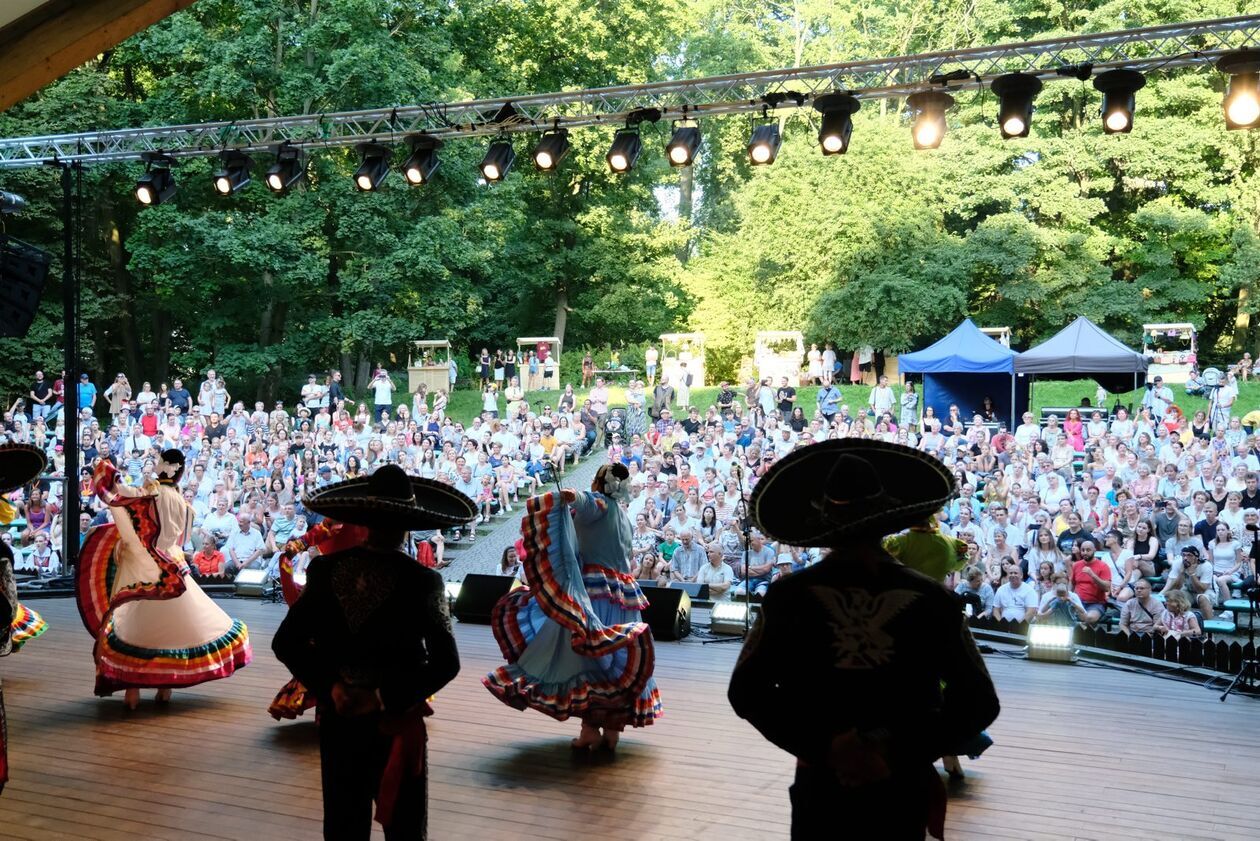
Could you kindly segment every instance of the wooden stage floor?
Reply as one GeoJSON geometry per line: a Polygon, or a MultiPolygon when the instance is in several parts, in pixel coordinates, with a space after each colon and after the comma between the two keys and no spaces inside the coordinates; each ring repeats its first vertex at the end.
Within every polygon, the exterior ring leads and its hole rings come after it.
{"type": "MultiPolygon", "coordinates": [[[[12,779],[0,801],[0,838],[45,841],[51,839],[250,839],[318,839],[321,813],[314,722],[276,724],[265,714],[266,703],[288,676],[270,654],[271,636],[285,608],[251,601],[225,601],[225,608],[249,623],[257,660],[236,677],[177,693],[169,709],[156,709],[149,693],[137,712],[124,711],[120,698],[94,699],[89,640],[70,600],[32,602],[53,627],[19,654],[0,661],[9,713],[12,779]]],[[[656,727],[627,734],[614,761],[575,762],[566,744],[577,726],[507,709],[481,688],[480,677],[499,661],[488,627],[456,625],[464,671],[438,698],[430,730],[430,833],[433,839],[785,839],[793,762],[731,713],[724,692],[738,647],[659,643],[657,674],[667,715],[656,727]]],[[[1260,837],[1260,701],[1239,697],[1222,704],[1204,688],[1133,674],[988,657],[1005,709],[991,732],[997,743],[980,761],[967,764],[969,778],[950,801],[948,838],[961,839],[1239,839],[1260,837]]],[[[839,838],[878,838],[856,827],[839,838]]]]}

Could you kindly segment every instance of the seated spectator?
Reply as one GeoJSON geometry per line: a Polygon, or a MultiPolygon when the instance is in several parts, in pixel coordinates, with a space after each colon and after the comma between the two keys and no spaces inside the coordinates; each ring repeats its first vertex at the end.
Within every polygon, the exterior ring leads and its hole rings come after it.
{"type": "Polygon", "coordinates": [[[973,596],[979,600],[980,609],[975,611],[976,615],[983,616],[990,614],[994,597],[994,590],[987,580],[984,569],[977,565],[970,565],[963,570],[962,579],[955,588],[955,593],[964,597],[973,596]]]}
{"type": "Polygon", "coordinates": [[[1170,576],[1163,591],[1166,605],[1175,592],[1185,592],[1189,604],[1196,606],[1203,614],[1205,618],[1212,618],[1218,592],[1213,574],[1212,565],[1204,561],[1200,556],[1199,550],[1193,544],[1183,547],[1180,565],[1170,570],[1170,576]]]}
{"type": "Polygon", "coordinates": [[[1056,578],[1054,585],[1050,590],[1042,595],[1038,605],[1036,621],[1045,624],[1070,625],[1080,622],[1085,624],[1088,620],[1088,614],[1080,598],[1070,590],[1066,575],[1059,574],[1056,578]]]}
{"type": "Polygon", "coordinates": [[[663,585],[667,584],[669,579],[669,562],[664,559],[658,550],[650,549],[642,554],[638,565],[632,568],[635,579],[655,581],[663,585]]]}
{"type": "Polygon", "coordinates": [[[501,556],[498,572],[499,575],[510,576],[521,580],[523,570],[516,546],[513,544],[505,548],[501,556]]]}
{"type": "Polygon", "coordinates": [[[43,530],[34,534],[34,543],[27,549],[24,567],[33,570],[42,578],[50,578],[58,575],[62,572],[62,567],[59,553],[52,549],[49,534],[43,530]]]}
{"type": "Polygon", "coordinates": [[[992,605],[992,614],[995,619],[1014,622],[1023,621],[1031,621],[1037,614],[1038,597],[1033,586],[1023,580],[1022,572],[1018,565],[1011,565],[1006,572],[1006,582],[997,589],[994,595],[992,605]]]}
{"type": "Polygon", "coordinates": [[[695,576],[706,561],[706,555],[702,546],[695,540],[693,531],[689,529],[684,529],[679,536],[680,543],[674,550],[670,559],[672,580],[690,582],[695,580],[695,576]]]}
{"type": "Polygon", "coordinates": [[[203,529],[200,533],[200,548],[192,557],[192,568],[197,572],[198,576],[218,576],[224,574],[225,557],[218,547],[212,534],[203,529]]]}
{"type": "Polygon", "coordinates": [[[1070,579],[1071,589],[1080,599],[1087,613],[1085,621],[1089,625],[1096,625],[1105,614],[1111,589],[1110,568],[1106,563],[1095,557],[1096,548],[1092,539],[1081,540],[1077,549],[1080,558],[1072,564],[1070,579]]]}
{"type": "Polygon", "coordinates": [[[259,530],[253,526],[253,519],[250,514],[243,512],[237,516],[238,528],[229,535],[223,547],[223,552],[227,560],[222,573],[232,577],[241,570],[249,567],[260,559],[266,548],[264,540],[259,530]]]}
{"type": "Polygon", "coordinates": [[[1203,634],[1195,613],[1190,610],[1190,598],[1184,591],[1176,590],[1166,596],[1166,611],[1155,627],[1155,632],[1161,636],[1177,639],[1184,638],[1197,638],[1203,634]]]}
{"type": "Polygon", "coordinates": [[[739,580],[731,594],[737,596],[744,596],[746,589],[751,588],[753,595],[763,597],[770,584],[778,557],[773,548],[766,544],[763,535],[754,529],[751,534],[748,552],[747,566],[743,562],[742,555],[737,569],[739,580]]]}
{"type": "Polygon", "coordinates": [[[1140,579],[1133,584],[1135,596],[1123,604],[1120,616],[1120,628],[1126,635],[1155,633],[1155,629],[1164,619],[1165,605],[1153,596],[1150,583],[1144,579],[1140,579]]]}
{"type": "Polygon", "coordinates": [[[725,563],[720,548],[715,545],[711,545],[706,549],[707,562],[696,574],[695,581],[700,584],[708,584],[710,597],[714,601],[728,601],[735,578],[732,570],[729,565],[725,563]]]}

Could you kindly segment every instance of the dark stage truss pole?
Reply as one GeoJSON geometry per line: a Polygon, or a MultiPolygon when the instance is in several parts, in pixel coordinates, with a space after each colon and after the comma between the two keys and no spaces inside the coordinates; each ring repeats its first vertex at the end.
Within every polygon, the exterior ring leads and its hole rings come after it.
{"type": "Polygon", "coordinates": [[[89,163],[140,160],[144,154],[161,153],[174,158],[213,157],[226,149],[260,153],[285,143],[307,149],[357,146],[362,143],[398,141],[421,132],[442,140],[532,132],[551,128],[622,127],[631,116],[650,108],[667,120],[762,112],[767,107],[810,108],[815,97],[842,90],[860,99],[894,99],[925,90],[966,91],[985,87],[997,76],[1017,71],[1048,81],[1083,78],[1109,69],[1126,68],[1146,73],[1209,65],[1225,54],[1244,48],[1260,48],[1260,14],[1017,43],[703,78],[449,103],[430,103],[357,111],[143,128],[0,140],[0,169],[30,167],[55,161],[89,163]]]}

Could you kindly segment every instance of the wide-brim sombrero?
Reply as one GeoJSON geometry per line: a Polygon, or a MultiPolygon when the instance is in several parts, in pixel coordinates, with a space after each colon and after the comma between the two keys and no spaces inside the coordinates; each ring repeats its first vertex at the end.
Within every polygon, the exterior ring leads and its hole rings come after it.
{"type": "Polygon", "coordinates": [[[912,526],[938,510],[956,494],[956,480],[940,459],[904,445],[863,439],[845,438],[821,442],[794,450],[779,461],[758,481],[749,502],[751,520],[770,538],[793,546],[828,547],[858,536],[884,536],[912,526]],[[825,512],[822,504],[833,469],[842,456],[853,456],[868,462],[883,486],[884,502],[876,507],[854,506],[849,516],[842,511],[825,512]]]}
{"type": "Polygon", "coordinates": [[[391,493],[383,493],[382,474],[393,474],[396,481],[401,471],[398,467],[386,466],[370,476],[354,478],[326,486],[309,495],[303,503],[306,509],[337,521],[372,528],[397,528],[409,530],[443,529],[458,526],[473,519],[477,512],[475,503],[453,487],[430,479],[406,475],[405,480],[410,483],[411,498],[405,499],[396,486],[391,493]]]}
{"type": "Polygon", "coordinates": [[[23,444],[5,444],[0,447],[0,493],[6,493],[23,486],[39,476],[45,470],[47,463],[47,456],[39,447],[23,444]]]}

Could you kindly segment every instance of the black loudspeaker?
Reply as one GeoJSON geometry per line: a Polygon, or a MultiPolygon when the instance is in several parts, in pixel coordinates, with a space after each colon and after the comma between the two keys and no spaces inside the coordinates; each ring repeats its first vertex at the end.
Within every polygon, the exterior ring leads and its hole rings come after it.
{"type": "Polygon", "coordinates": [[[514,576],[468,574],[462,582],[452,610],[453,615],[462,623],[489,624],[492,610],[498,601],[511,590],[515,580],[514,576]]]}
{"type": "Polygon", "coordinates": [[[20,338],[25,336],[36,314],[50,263],[50,257],[48,253],[0,233],[0,336],[20,338]]]}
{"type": "Polygon", "coordinates": [[[685,588],[675,586],[665,587],[641,586],[649,603],[649,607],[642,611],[642,621],[649,623],[655,640],[674,641],[681,640],[691,633],[691,597],[685,588]]]}

